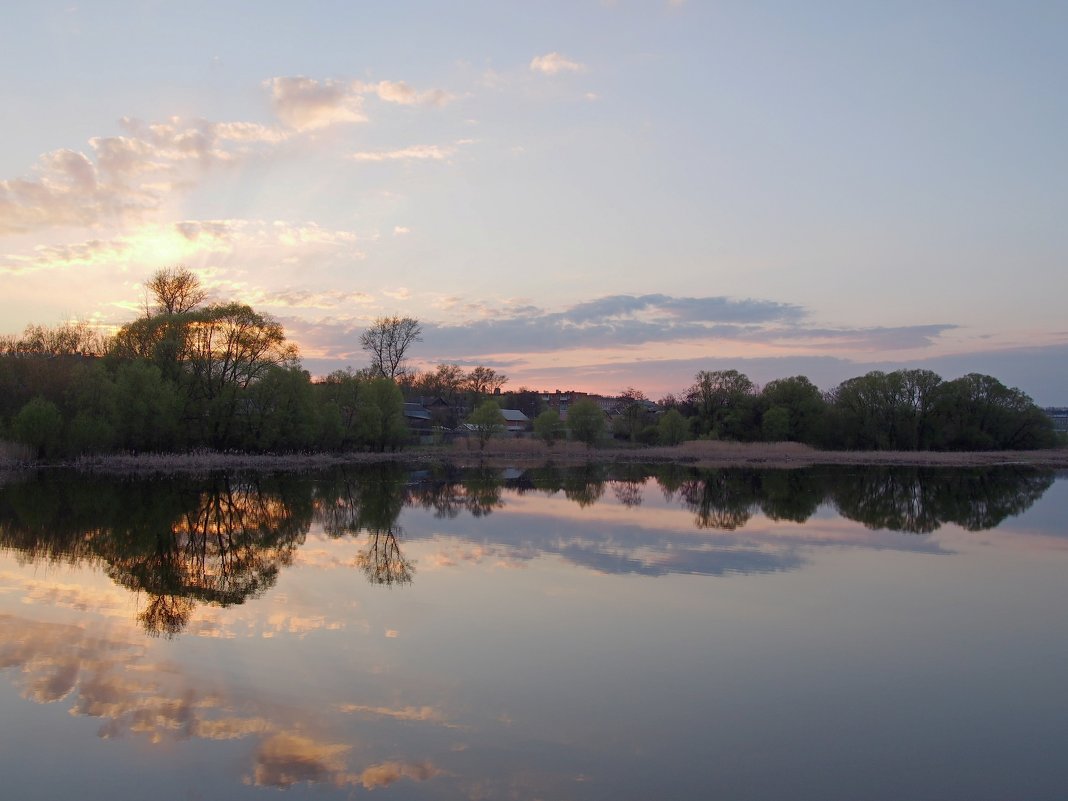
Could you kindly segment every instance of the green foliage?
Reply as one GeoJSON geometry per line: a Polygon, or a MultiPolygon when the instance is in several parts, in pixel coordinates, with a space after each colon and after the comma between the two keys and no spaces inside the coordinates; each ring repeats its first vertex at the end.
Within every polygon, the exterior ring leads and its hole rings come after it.
{"type": "Polygon", "coordinates": [[[320,407],[320,414],[324,422],[324,436],[329,441],[336,441],[335,447],[344,448],[355,446],[357,437],[357,416],[359,405],[360,378],[350,370],[339,370],[330,374],[317,388],[317,394],[320,407]]]}
{"type": "Polygon", "coordinates": [[[763,440],[769,442],[781,442],[790,440],[790,413],[788,409],[780,406],[774,406],[766,411],[763,416],[761,426],[763,440]]]}
{"type": "Polygon", "coordinates": [[[971,374],[947,383],[929,371],[898,371],[888,374],[875,371],[842,383],[832,394],[835,437],[829,444],[850,448],[915,450],[920,449],[960,450],[1027,449],[1050,447],[1055,443],[1051,421],[1024,392],[1008,388],[991,376],[971,374]]]}
{"type": "Polygon", "coordinates": [[[755,412],[753,405],[755,386],[749,378],[736,370],[719,371],[701,371],[696,374],[694,383],[686,392],[686,401],[695,411],[697,421],[695,435],[719,439],[752,439],[755,432],[754,422],[755,412]]]}
{"type": "Polygon", "coordinates": [[[315,441],[320,430],[319,412],[307,373],[295,367],[274,367],[245,391],[240,407],[245,417],[245,448],[264,451],[293,451],[305,448],[315,441]]]}
{"type": "MultiPolygon", "coordinates": [[[[409,437],[399,385],[381,375],[396,376],[410,392],[446,399],[434,411],[438,425],[454,425],[458,414],[508,381],[504,375],[481,365],[467,373],[457,365],[443,364],[427,374],[407,375],[403,363],[406,350],[422,337],[418,320],[398,317],[379,319],[361,341],[373,356],[374,370],[335,372],[316,385],[299,367],[296,351],[278,322],[239,302],[204,306],[205,294],[193,272],[179,266],[158,271],[146,285],[154,301],[142,317],[126,325],[107,344],[85,323],[66,324],[53,328],[29,325],[22,336],[0,336],[0,420],[9,436],[48,456],[113,450],[158,451],[201,446],[273,450],[365,448],[375,450],[400,447],[409,437]]],[[[627,389],[612,432],[633,442],[675,445],[689,437],[744,441],[795,441],[822,447],[855,449],[942,450],[1026,449],[1052,447],[1061,442],[1049,419],[1026,394],[991,377],[974,373],[947,383],[930,370],[875,371],[849,379],[824,396],[804,375],[770,381],[759,394],[749,378],[736,370],[699,371],[684,397],[667,396],[655,410],[640,391],[627,389]]],[[[563,431],[555,411],[542,412],[540,393],[523,388],[494,398],[533,417],[535,434],[551,446],[563,431]]],[[[585,398],[572,405],[567,426],[572,436],[592,448],[605,434],[606,420],[597,405],[585,398]]],[[[482,447],[504,422],[484,404],[472,415],[482,447]]]]}
{"type": "Polygon", "coordinates": [[[688,426],[686,421],[677,409],[671,408],[660,417],[657,425],[659,440],[662,445],[676,446],[686,440],[688,433],[688,426]]]}
{"type": "Polygon", "coordinates": [[[604,435],[606,427],[604,415],[597,404],[587,398],[581,398],[569,408],[567,422],[573,438],[586,444],[588,448],[592,448],[604,435]]]}
{"type": "Polygon", "coordinates": [[[505,426],[505,420],[500,408],[494,400],[487,399],[477,407],[468,419],[468,423],[474,427],[479,443],[480,449],[484,449],[486,443],[494,434],[502,432],[505,426]]]}
{"type": "Polygon", "coordinates": [[[374,378],[361,383],[359,388],[356,412],[355,439],[358,446],[379,452],[400,447],[410,435],[404,416],[404,401],[400,390],[394,382],[387,378],[374,378]]]}
{"type": "Polygon", "coordinates": [[[954,450],[1027,449],[1052,447],[1057,443],[1052,421],[1025,393],[1015,388],[1008,388],[991,376],[973,373],[942,385],[933,406],[934,427],[939,433],[942,447],[954,450]]]}
{"type": "Polygon", "coordinates": [[[764,410],[761,426],[761,438],[766,441],[792,441],[818,445],[826,414],[826,404],[819,390],[803,375],[768,382],[760,394],[759,401],[764,410]]]}
{"type": "Polygon", "coordinates": [[[564,435],[564,429],[557,409],[549,408],[539,414],[533,421],[533,428],[535,436],[544,441],[548,447],[552,448],[556,441],[564,435]]]}
{"type": "Polygon", "coordinates": [[[159,367],[143,360],[124,362],[117,369],[115,378],[116,392],[116,406],[121,412],[114,423],[119,448],[136,451],[162,451],[176,448],[181,444],[180,427],[182,400],[175,384],[165,379],[159,367]]]}
{"type": "Polygon", "coordinates": [[[115,338],[112,352],[120,358],[148,360],[158,368],[164,377],[175,382],[181,388],[186,421],[198,424],[189,433],[190,442],[228,448],[242,439],[240,420],[245,391],[276,367],[296,367],[296,348],[286,340],[281,324],[241,303],[218,304],[196,309],[188,308],[188,299],[157,297],[160,314],[148,314],[122,327],[115,338]],[[167,312],[172,306],[180,311],[167,312]]]}
{"type": "Polygon", "coordinates": [[[642,439],[642,432],[653,423],[653,411],[642,392],[633,388],[628,388],[620,396],[621,411],[612,423],[613,435],[619,438],[627,439],[634,444],[642,439]]]}
{"type": "Polygon", "coordinates": [[[65,450],[73,454],[103,453],[113,450],[116,442],[116,436],[114,428],[108,419],[95,415],[83,409],[77,413],[68,428],[67,439],[65,450]]]}
{"type": "Polygon", "coordinates": [[[38,458],[54,456],[59,452],[63,426],[63,418],[56,404],[44,398],[36,397],[29,401],[12,420],[12,430],[15,440],[32,448],[38,458]]]}

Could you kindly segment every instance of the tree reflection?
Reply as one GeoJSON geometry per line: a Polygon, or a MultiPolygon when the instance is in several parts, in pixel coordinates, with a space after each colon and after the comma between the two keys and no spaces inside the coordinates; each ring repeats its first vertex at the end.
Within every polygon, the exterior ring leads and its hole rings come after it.
{"type": "Polygon", "coordinates": [[[372,584],[391,586],[395,584],[410,584],[414,573],[414,565],[404,557],[397,542],[396,532],[389,530],[370,532],[363,551],[356,556],[356,564],[372,584]]]}
{"type": "Polygon", "coordinates": [[[562,487],[565,497],[582,507],[592,505],[601,499],[605,491],[605,468],[601,466],[587,463],[586,465],[566,471],[563,478],[562,487]]]}
{"type": "Polygon", "coordinates": [[[388,586],[411,583],[414,572],[414,565],[403,556],[396,537],[400,530],[397,521],[401,512],[411,501],[408,471],[403,466],[391,463],[371,466],[360,470],[344,470],[323,479],[320,483],[317,507],[324,530],[333,537],[357,536],[362,532],[367,532],[367,540],[354,561],[371,583],[388,586]]]}
{"type": "Polygon", "coordinates": [[[219,606],[235,605],[259,595],[276,582],[280,568],[292,562],[292,554],[303,541],[311,520],[310,497],[290,479],[251,478],[243,481],[221,476],[203,482],[190,479],[145,482],[68,479],[13,484],[0,493],[0,543],[33,558],[102,564],[105,573],[118,584],[147,598],[137,618],[149,634],[172,636],[184,630],[197,603],[219,606]]]}
{"type": "MultiPolygon", "coordinates": [[[[693,513],[696,527],[730,532],[742,528],[759,512],[776,521],[805,522],[827,503],[844,516],[871,528],[927,534],[950,522],[972,531],[992,528],[1032,506],[1054,482],[1053,472],[1010,467],[965,470],[904,468],[789,470],[702,470],[681,465],[545,467],[524,471],[484,468],[468,471],[447,467],[413,469],[391,463],[353,467],[311,477],[261,475],[124,481],[51,472],[0,486],[0,547],[14,549],[25,562],[100,564],[113,581],[144,599],[137,618],[147,632],[171,637],[186,629],[198,604],[229,607],[261,595],[275,584],[316,519],[330,537],[350,537],[361,543],[355,563],[372,584],[390,586],[412,583],[416,567],[402,552],[400,517],[405,507],[420,506],[442,519],[484,518],[507,505],[507,491],[563,496],[580,507],[609,502],[636,509],[651,475],[668,501],[678,503],[693,513]]],[[[768,554],[739,554],[735,540],[701,552],[674,549],[668,533],[651,534],[638,525],[615,528],[610,550],[598,540],[543,543],[518,526],[506,542],[525,553],[567,551],[591,565],[623,564],[636,549],[662,549],[655,570],[692,571],[699,555],[708,562],[699,572],[722,570],[728,555],[738,564],[754,565],[768,554]]]]}
{"type": "Polygon", "coordinates": [[[187,624],[194,600],[224,608],[258,596],[275,583],[281,567],[290,564],[296,547],[303,541],[311,521],[307,504],[300,515],[295,504],[287,503],[277,485],[267,489],[257,480],[237,481],[225,476],[213,479],[195,498],[180,517],[166,529],[160,528],[144,549],[111,554],[105,571],[117,583],[132,590],[147,592],[150,602],[138,617],[149,633],[173,635],[187,624]]]}
{"type": "Polygon", "coordinates": [[[683,483],[678,492],[684,504],[695,513],[695,523],[700,528],[712,528],[726,530],[734,530],[745,525],[759,506],[759,481],[752,471],[715,470],[707,472],[702,476],[683,483]]]}
{"type": "Polygon", "coordinates": [[[1055,480],[1053,472],[1024,470],[1011,466],[977,470],[874,468],[852,473],[849,480],[836,482],[829,494],[841,514],[862,523],[869,528],[882,528],[913,533],[929,533],[950,522],[971,531],[985,530],[996,527],[1009,517],[1022,513],[1043,495],[1055,480]]]}

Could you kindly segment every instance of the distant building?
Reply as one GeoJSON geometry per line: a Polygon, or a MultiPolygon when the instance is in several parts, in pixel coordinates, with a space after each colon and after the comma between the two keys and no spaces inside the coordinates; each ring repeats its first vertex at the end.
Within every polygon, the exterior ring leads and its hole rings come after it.
{"type": "Polygon", "coordinates": [[[1046,407],[1043,411],[1050,417],[1053,422],[1054,428],[1059,431],[1068,432],[1068,407],[1046,407]]]}
{"type": "Polygon", "coordinates": [[[557,411],[561,420],[566,421],[568,410],[571,404],[581,399],[589,397],[588,393],[570,390],[566,391],[555,390],[555,392],[549,393],[545,392],[541,393],[541,401],[549,408],[557,411]]]}

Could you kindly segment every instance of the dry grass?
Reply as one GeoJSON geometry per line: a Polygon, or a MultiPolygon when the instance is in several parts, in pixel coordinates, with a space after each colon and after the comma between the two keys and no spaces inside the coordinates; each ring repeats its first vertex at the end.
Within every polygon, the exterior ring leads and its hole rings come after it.
{"type": "Polygon", "coordinates": [[[511,465],[526,465],[548,461],[567,463],[591,461],[610,462],[671,462],[717,468],[742,466],[793,467],[834,464],[845,465],[883,465],[960,467],[1017,464],[1054,468],[1068,468],[1068,449],[1010,452],[963,452],[839,451],[822,451],[797,443],[742,443],[718,441],[689,441],[675,447],[636,447],[614,446],[590,449],[578,442],[557,443],[551,448],[536,439],[495,438],[489,441],[482,452],[475,441],[455,443],[442,453],[459,463],[468,463],[474,460],[511,465]]]}
{"type": "Polygon", "coordinates": [[[0,470],[5,470],[18,469],[29,464],[33,461],[33,450],[27,446],[17,443],[0,440],[0,470]]]}
{"type": "MultiPolygon", "coordinates": [[[[610,445],[591,449],[578,442],[558,442],[551,448],[537,439],[494,438],[481,450],[476,439],[458,441],[449,445],[417,447],[394,453],[335,453],[249,454],[203,450],[189,453],[161,454],[114,454],[82,457],[63,465],[87,472],[123,474],[168,474],[242,470],[308,472],[342,465],[386,461],[429,464],[446,463],[460,467],[477,464],[501,467],[529,467],[551,462],[559,464],[604,463],[674,463],[713,468],[744,467],[802,467],[818,465],[877,465],[975,467],[1012,464],[1068,470],[1068,448],[1038,451],[957,453],[870,451],[821,451],[796,443],[738,443],[711,441],[690,441],[676,447],[626,447],[610,445]]],[[[33,465],[26,448],[0,441],[0,470],[15,470],[33,465]]]]}

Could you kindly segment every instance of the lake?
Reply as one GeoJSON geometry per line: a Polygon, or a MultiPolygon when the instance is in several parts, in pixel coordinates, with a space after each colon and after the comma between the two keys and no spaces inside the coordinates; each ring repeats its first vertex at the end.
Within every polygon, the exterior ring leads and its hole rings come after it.
{"type": "Polygon", "coordinates": [[[1009,467],[979,470],[886,469],[700,470],[677,466],[454,470],[384,464],[307,475],[245,474],[150,479],[106,478],[53,471],[5,480],[0,489],[0,761],[7,798],[144,799],[308,798],[503,799],[1063,799],[1068,791],[1068,474],[1009,467]]]}

